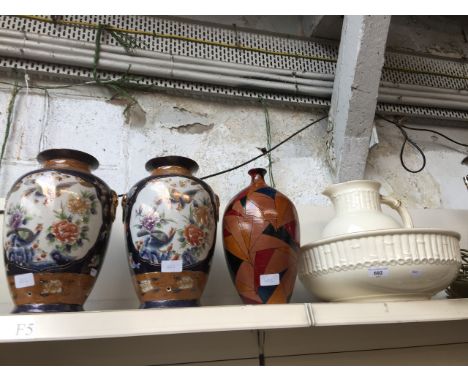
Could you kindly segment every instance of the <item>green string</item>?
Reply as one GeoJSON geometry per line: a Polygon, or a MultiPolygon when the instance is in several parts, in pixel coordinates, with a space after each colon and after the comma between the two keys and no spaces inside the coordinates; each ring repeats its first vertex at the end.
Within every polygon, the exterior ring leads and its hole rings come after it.
{"type": "Polygon", "coordinates": [[[18,84],[18,79],[16,79],[14,85],[11,95],[9,103],[7,109],[7,119],[5,131],[0,156],[0,167],[1,169],[2,162],[4,155],[8,138],[9,136],[13,118],[13,112],[17,95],[21,88],[18,84]]]}
{"type": "MultiPolygon", "coordinates": [[[[130,102],[124,110],[124,115],[127,115],[132,107],[139,102],[123,88],[130,88],[132,78],[129,74],[130,67],[122,77],[116,80],[110,81],[109,80],[103,81],[98,77],[97,68],[99,62],[101,47],[102,32],[106,30],[106,26],[100,23],[96,31],[94,58],[92,72],[93,74],[94,84],[104,86],[116,92],[113,97],[119,96],[126,99],[130,102]]],[[[19,92],[25,86],[20,86],[16,77],[15,83],[11,84],[13,87],[10,100],[7,109],[7,121],[0,156],[0,169],[2,166],[2,162],[5,152],[8,139],[13,121],[13,112],[16,98],[19,92]]],[[[128,53],[130,49],[136,46],[137,43],[131,39],[123,39],[119,37],[117,33],[112,33],[113,37],[125,48],[128,53]]],[[[30,87],[43,90],[48,97],[47,91],[50,89],[69,88],[80,84],[73,84],[71,85],[53,87],[30,87]]],[[[91,83],[87,83],[87,85],[91,85],[91,83]]]]}
{"type": "MultiPolygon", "coordinates": [[[[130,66],[125,74],[120,79],[109,81],[110,80],[101,81],[98,75],[98,66],[100,57],[102,34],[104,30],[107,30],[105,25],[99,24],[96,32],[95,43],[95,47],[92,72],[93,74],[94,84],[104,86],[114,91],[113,97],[119,96],[130,101],[124,110],[124,115],[127,116],[133,106],[137,105],[138,102],[124,87],[130,88],[132,84],[132,80],[137,81],[139,80],[129,75],[130,66]]],[[[0,156],[0,169],[4,155],[12,124],[13,120],[13,112],[16,98],[19,92],[23,87],[18,84],[18,79],[16,79],[13,88],[7,110],[7,121],[0,156]]],[[[123,35],[122,33],[111,31],[111,35],[116,39],[119,44],[123,46],[129,55],[134,48],[139,46],[137,40],[123,35]]],[[[66,88],[78,85],[77,84],[54,87],[37,87],[45,92],[48,97],[47,89],[61,88],[66,88]]]]}
{"type": "MultiPolygon", "coordinates": [[[[271,130],[269,114],[268,109],[264,100],[262,98],[260,101],[262,105],[264,110],[267,139],[267,150],[270,151],[271,149],[271,130]]],[[[276,187],[273,174],[272,163],[271,153],[270,152],[267,154],[268,164],[268,172],[269,174],[270,184],[272,187],[276,187]]]]}
{"type": "Polygon", "coordinates": [[[95,41],[95,47],[93,65],[93,79],[98,83],[101,81],[98,77],[97,72],[97,68],[99,61],[101,49],[101,41],[102,31],[103,31],[105,27],[103,24],[99,24],[98,27],[96,34],[95,41]]]}
{"type": "Polygon", "coordinates": [[[95,47],[93,65],[93,78],[96,84],[104,86],[114,92],[114,94],[111,99],[118,97],[128,100],[128,105],[124,108],[124,116],[128,119],[130,111],[133,106],[138,105],[138,101],[125,89],[130,87],[132,83],[132,79],[137,82],[138,79],[133,78],[129,73],[131,65],[128,66],[127,72],[118,79],[109,81],[110,80],[101,81],[97,73],[101,50],[101,40],[103,31],[108,31],[125,50],[127,54],[131,54],[133,49],[138,46],[138,40],[125,36],[121,33],[110,30],[103,24],[99,24],[97,30],[95,40],[95,47]]]}
{"type": "Polygon", "coordinates": [[[127,54],[133,54],[135,48],[142,48],[142,46],[147,47],[145,48],[150,48],[149,44],[135,38],[126,33],[115,31],[111,29],[106,29],[110,34],[125,50],[127,54]]]}

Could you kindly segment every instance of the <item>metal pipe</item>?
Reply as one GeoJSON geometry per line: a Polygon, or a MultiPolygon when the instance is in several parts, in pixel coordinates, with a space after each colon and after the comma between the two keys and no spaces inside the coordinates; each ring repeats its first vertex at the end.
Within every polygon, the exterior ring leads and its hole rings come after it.
{"type": "MultiPolygon", "coordinates": [[[[122,47],[103,45],[98,66],[101,69],[140,75],[146,75],[164,78],[183,80],[230,86],[260,89],[268,91],[275,90],[290,93],[329,98],[332,92],[333,81],[312,81],[283,75],[273,74],[270,70],[263,72],[255,72],[244,69],[244,65],[235,64],[232,69],[219,62],[215,65],[200,65],[201,61],[213,63],[213,60],[196,59],[153,52],[138,50],[143,56],[129,56],[122,47]],[[182,57],[187,60],[183,62],[175,62],[182,57]]],[[[0,29],[0,35],[3,46],[0,46],[0,53],[15,58],[24,58],[47,62],[53,62],[90,68],[94,63],[94,44],[72,40],[56,38],[29,33],[25,34],[21,32],[0,29]]],[[[378,102],[429,107],[440,107],[461,110],[468,110],[468,91],[435,88],[416,85],[383,83],[379,90],[378,102]]],[[[261,67],[248,66],[256,70],[261,67]]],[[[285,71],[290,74],[295,72],[285,71]]]]}
{"type": "MultiPolygon", "coordinates": [[[[381,87],[408,90],[420,91],[428,93],[440,93],[464,95],[468,95],[468,90],[467,90],[461,89],[440,88],[429,86],[418,85],[408,84],[398,84],[386,81],[381,81],[380,83],[381,87]]],[[[468,80],[467,82],[467,89],[468,89],[468,80]]]]}
{"type": "Polygon", "coordinates": [[[468,105],[468,96],[460,94],[438,93],[432,93],[421,91],[417,91],[402,89],[389,88],[383,87],[379,87],[379,95],[383,95],[388,94],[386,95],[404,96],[422,98],[428,98],[435,99],[452,101],[461,102],[466,102],[468,105]]]}
{"type": "MultiPolygon", "coordinates": [[[[126,54],[117,54],[102,51],[100,54],[100,59],[106,58],[110,60],[120,61],[124,62],[128,65],[140,64],[145,65],[155,65],[162,67],[203,72],[251,78],[265,79],[269,80],[315,86],[320,86],[332,88],[333,82],[290,77],[260,72],[251,72],[227,68],[200,65],[177,63],[170,61],[151,58],[130,56],[126,54]]],[[[2,37],[2,42],[11,46],[18,44],[23,48],[42,49],[48,51],[53,54],[62,53],[85,57],[89,57],[94,58],[94,51],[87,49],[66,46],[36,41],[24,40],[19,40],[16,38],[2,37]]]]}
{"type": "Polygon", "coordinates": [[[451,101],[431,98],[413,97],[405,96],[401,96],[386,94],[379,94],[378,99],[379,102],[408,105],[427,107],[442,108],[457,110],[461,110],[468,111],[468,103],[464,102],[451,101]]]}
{"type": "MultiPolygon", "coordinates": [[[[297,77],[315,80],[329,81],[332,83],[334,78],[334,74],[315,73],[257,66],[251,65],[231,63],[207,59],[168,54],[136,48],[132,50],[132,57],[141,57],[154,58],[167,61],[191,64],[197,64],[205,66],[221,67],[247,71],[267,73],[280,75],[297,77]]],[[[68,46],[95,51],[95,44],[81,41],[47,36],[35,33],[17,31],[0,28],[0,36],[17,38],[23,41],[28,40],[54,44],[55,45],[68,46]]],[[[129,55],[122,46],[116,46],[105,44],[101,44],[101,52],[115,53],[129,55]]]]}
{"type": "MultiPolygon", "coordinates": [[[[139,64],[128,63],[101,58],[97,66],[100,69],[138,75],[145,75],[170,79],[174,79],[229,86],[236,87],[241,87],[269,91],[273,90],[296,94],[313,95],[319,97],[330,97],[332,92],[331,88],[316,87],[297,84],[293,84],[223,75],[189,71],[171,68],[162,68],[139,64]]],[[[79,66],[88,68],[92,67],[94,63],[92,57],[81,57],[70,54],[60,52],[54,53],[36,48],[19,48],[14,45],[2,44],[0,47],[0,54],[8,57],[21,58],[46,62],[52,62],[75,66],[79,66]]]]}

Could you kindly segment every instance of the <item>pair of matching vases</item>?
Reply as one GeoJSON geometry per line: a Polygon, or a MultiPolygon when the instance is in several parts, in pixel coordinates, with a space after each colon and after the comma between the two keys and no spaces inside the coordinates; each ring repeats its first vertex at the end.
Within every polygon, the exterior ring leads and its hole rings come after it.
{"type": "MultiPolygon", "coordinates": [[[[42,168],[28,173],[16,181],[7,196],[3,231],[4,257],[8,283],[15,306],[14,312],[54,312],[81,311],[101,269],[108,244],[118,202],[117,194],[90,172],[98,167],[98,161],[90,155],[76,150],[51,149],[37,155],[42,168]]],[[[124,228],[129,264],[141,308],[178,307],[198,306],[207,281],[215,246],[219,207],[218,197],[207,184],[192,175],[199,167],[192,159],[181,157],[160,157],[147,161],[146,168],[151,174],[134,185],[122,199],[124,228]]],[[[296,210],[290,201],[281,193],[266,185],[264,179],[265,169],[254,169],[249,172],[252,178],[251,184],[232,199],[225,211],[223,222],[223,241],[228,267],[238,292],[246,304],[287,303],[291,297],[297,273],[296,266],[299,247],[299,228],[296,210]]]]}

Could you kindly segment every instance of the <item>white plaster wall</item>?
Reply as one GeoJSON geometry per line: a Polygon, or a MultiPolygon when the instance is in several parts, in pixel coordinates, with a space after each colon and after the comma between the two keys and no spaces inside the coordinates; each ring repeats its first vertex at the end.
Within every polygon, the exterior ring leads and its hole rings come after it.
{"type": "MultiPolygon", "coordinates": [[[[123,113],[125,105],[109,101],[108,91],[95,88],[76,88],[58,91],[51,91],[48,99],[41,91],[22,91],[17,99],[14,116],[14,121],[1,171],[0,196],[4,196],[16,178],[38,166],[34,158],[41,149],[59,147],[83,150],[97,157],[102,165],[95,173],[119,193],[125,192],[140,179],[148,175],[144,168],[145,162],[152,157],[168,155],[181,155],[193,158],[200,164],[199,176],[207,175],[233,166],[259,154],[259,148],[266,147],[266,131],[264,110],[260,105],[237,104],[224,101],[215,102],[186,97],[177,97],[160,94],[141,93],[136,96],[143,110],[136,110],[127,121],[123,113]]],[[[310,203],[323,204],[327,201],[319,193],[331,180],[324,156],[325,132],[319,126],[310,129],[281,147],[273,155],[276,186],[297,203],[310,203]]],[[[269,108],[273,145],[316,118],[317,114],[310,112],[299,112],[281,108],[269,108]]],[[[267,160],[263,157],[247,167],[207,180],[224,203],[249,183],[248,169],[254,166],[267,166],[267,160]]],[[[3,137],[6,120],[6,111],[11,89],[2,85],[0,93],[0,136],[3,137]]]]}
{"type": "MultiPolygon", "coordinates": [[[[16,178],[38,167],[35,157],[40,150],[57,147],[72,148],[88,152],[99,159],[101,166],[95,173],[119,193],[125,193],[135,182],[148,175],[143,166],[149,158],[166,155],[183,155],[195,159],[201,166],[197,176],[204,176],[236,165],[259,154],[258,148],[266,147],[266,132],[264,111],[260,105],[235,102],[202,100],[191,97],[178,97],[155,93],[137,93],[136,97],[142,109],[136,106],[128,119],[123,113],[126,104],[109,100],[110,95],[105,89],[77,87],[68,89],[50,91],[47,98],[41,90],[22,90],[17,98],[14,113],[14,120],[0,173],[0,197],[4,197],[16,178]]],[[[390,124],[376,121],[380,144],[371,149],[367,161],[365,177],[382,181],[383,192],[399,197],[411,208],[447,208],[464,209],[468,204],[468,193],[461,179],[468,171],[461,162],[468,153],[467,149],[451,144],[428,133],[410,133],[421,145],[427,156],[427,168],[420,173],[411,175],[401,167],[398,155],[403,139],[400,132],[390,124]]],[[[287,195],[297,204],[328,205],[328,200],[320,193],[332,180],[325,156],[325,136],[324,125],[315,125],[282,146],[273,153],[273,172],[277,188],[287,195]]],[[[272,141],[273,145],[319,116],[316,112],[269,106],[272,141]]],[[[249,183],[248,169],[255,166],[267,166],[267,159],[262,157],[248,166],[208,180],[223,204],[249,183]]],[[[4,135],[7,108],[11,90],[7,85],[0,85],[0,138],[4,135]]],[[[435,127],[441,131],[468,143],[468,130],[461,128],[435,127]]],[[[404,156],[410,168],[417,168],[421,162],[420,155],[408,145],[404,156]]]]}
{"type": "MultiPolygon", "coordinates": [[[[109,100],[110,94],[104,89],[82,87],[50,91],[48,98],[39,90],[22,90],[17,99],[14,111],[14,120],[0,174],[0,197],[4,197],[14,181],[24,173],[37,168],[35,157],[40,150],[54,147],[73,148],[88,152],[99,159],[101,166],[95,173],[119,193],[125,193],[135,182],[148,175],[143,166],[149,158],[166,155],[184,155],[192,158],[200,164],[199,176],[210,174],[233,166],[259,154],[258,148],[266,147],[266,132],[264,111],[260,105],[225,101],[211,101],[188,97],[178,97],[157,93],[140,93],[135,95],[142,109],[135,107],[129,118],[123,115],[125,104],[109,100]]],[[[427,168],[419,174],[410,174],[401,167],[398,156],[402,142],[401,133],[390,124],[376,121],[380,143],[369,152],[365,176],[383,182],[383,192],[401,198],[410,208],[448,208],[463,209],[468,206],[467,191],[461,179],[468,171],[461,163],[468,151],[427,133],[410,133],[421,145],[427,156],[427,168]]],[[[297,204],[327,205],[328,201],[320,193],[332,180],[325,156],[325,137],[324,125],[316,125],[292,139],[273,153],[273,171],[277,188],[287,195],[297,204]]],[[[269,107],[272,140],[275,144],[319,116],[315,111],[300,111],[289,108],[269,107]]],[[[246,171],[253,166],[267,166],[267,158],[261,158],[248,166],[208,180],[223,204],[250,182],[246,171]]],[[[0,138],[4,135],[7,108],[11,90],[7,85],[0,85],[0,138]]],[[[468,129],[440,127],[441,131],[468,143],[468,129]]],[[[417,168],[421,160],[418,155],[409,145],[405,155],[409,166],[417,168]]],[[[1,77],[0,81],[12,81],[1,77]]]]}
{"type": "MultiPolygon", "coordinates": [[[[405,171],[400,163],[399,155],[404,139],[399,130],[394,125],[377,119],[376,124],[380,142],[370,150],[367,162],[365,174],[366,178],[378,180],[382,183],[382,193],[394,195],[399,198],[409,207],[422,209],[429,208],[468,209],[468,192],[462,179],[468,172],[468,166],[460,164],[468,155],[468,149],[451,143],[441,137],[431,133],[408,131],[408,135],[420,146],[426,156],[426,166],[424,170],[415,174],[405,171]]],[[[468,143],[468,128],[455,128],[409,124],[407,126],[436,130],[462,142],[468,143]]],[[[419,169],[422,163],[421,155],[408,143],[404,152],[404,159],[407,166],[414,170],[419,169]]]]}

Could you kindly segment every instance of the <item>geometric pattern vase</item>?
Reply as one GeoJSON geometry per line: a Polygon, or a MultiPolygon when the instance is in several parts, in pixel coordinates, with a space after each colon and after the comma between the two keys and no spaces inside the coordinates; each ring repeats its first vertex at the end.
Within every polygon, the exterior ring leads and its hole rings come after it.
{"type": "Polygon", "coordinates": [[[239,294],[245,304],[261,304],[288,303],[293,292],[297,271],[297,261],[300,245],[299,221],[295,207],[287,197],[265,183],[264,176],[267,170],[260,168],[249,170],[252,181],[250,185],[234,197],[229,203],[225,211],[223,219],[223,242],[226,259],[232,279],[239,294]]]}

